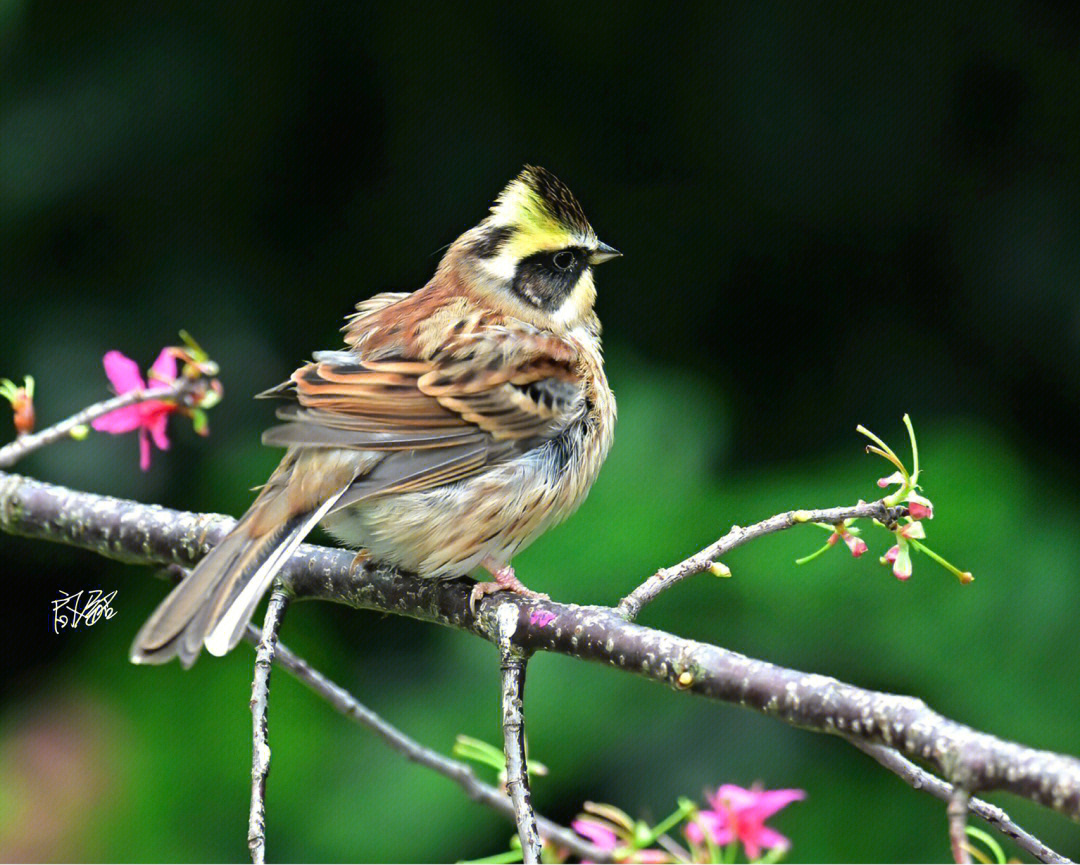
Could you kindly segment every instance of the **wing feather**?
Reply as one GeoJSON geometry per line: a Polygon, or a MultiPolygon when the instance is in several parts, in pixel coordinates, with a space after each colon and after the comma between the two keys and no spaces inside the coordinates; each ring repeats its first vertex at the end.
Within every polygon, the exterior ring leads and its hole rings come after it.
{"type": "Polygon", "coordinates": [[[319,353],[284,385],[267,392],[296,400],[277,412],[284,423],[266,431],[263,442],[281,446],[348,448],[386,452],[386,456],[338,500],[335,510],[368,496],[425,489],[458,481],[553,438],[586,413],[586,400],[575,347],[570,342],[531,327],[470,316],[470,328],[460,327],[411,308],[409,298],[397,298],[361,311],[349,322],[352,350],[319,353]]]}

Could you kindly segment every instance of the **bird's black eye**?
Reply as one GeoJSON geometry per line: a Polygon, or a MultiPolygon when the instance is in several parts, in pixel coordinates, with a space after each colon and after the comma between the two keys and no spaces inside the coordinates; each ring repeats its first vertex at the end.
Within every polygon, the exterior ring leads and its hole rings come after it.
{"type": "Polygon", "coordinates": [[[561,271],[569,270],[575,264],[575,257],[572,251],[566,250],[562,250],[553,256],[552,261],[556,268],[561,271]]]}

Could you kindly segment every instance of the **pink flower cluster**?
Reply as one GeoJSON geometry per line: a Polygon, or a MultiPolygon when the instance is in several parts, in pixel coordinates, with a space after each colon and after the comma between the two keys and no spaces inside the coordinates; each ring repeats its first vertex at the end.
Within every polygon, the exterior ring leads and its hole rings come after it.
{"type": "Polygon", "coordinates": [[[609,805],[586,804],[587,812],[571,823],[574,831],[611,855],[615,862],[642,863],[667,863],[685,860],[688,851],[691,862],[709,862],[716,849],[739,843],[750,861],[758,860],[765,849],[783,852],[790,848],[789,839],[764,823],[767,819],[791,803],[805,798],[805,791],[796,789],[765,790],[756,785],[748,789],[727,783],[707,798],[709,809],[696,811],[685,799],[678,812],[653,829],[609,805]],[[676,858],[677,845],[666,844],[667,850],[651,847],[665,832],[684,819],[688,820],[682,828],[691,849],[676,858]]]}
{"type": "Polygon", "coordinates": [[[722,847],[736,841],[742,844],[748,858],[753,861],[761,856],[763,848],[787,850],[791,843],[784,835],[765,825],[764,821],[792,802],[805,799],[805,791],[796,789],[766,790],[754,787],[747,789],[731,784],[723,785],[708,799],[711,809],[698,812],[696,820],[686,826],[686,837],[694,844],[703,844],[707,835],[713,844],[722,847]]]}

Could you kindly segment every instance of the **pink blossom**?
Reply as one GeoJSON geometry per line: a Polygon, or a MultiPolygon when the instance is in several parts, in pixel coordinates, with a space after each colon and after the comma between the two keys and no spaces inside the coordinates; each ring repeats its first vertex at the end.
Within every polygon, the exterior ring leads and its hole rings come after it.
{"type": "Polygon", "coordinates": [[[602,850],[614,851],[622,847],[622,855],[613,860],[619,862],[642,863],[646,865],[659,865],[673,861],[671,856],[663,850],[655,849],[634,849],[632,841],[633,832],[632,825],[618,826],[605,820],[584,818],[580,818],[571,822],[572,829],[602,850]],[[615,831],[616,827],[630,838],[622,840],[615,831]]]}
{"type": "Polygon", "coordinates": [[[915,521],[902,525],[898,531],[899,535],[906,538],[920,540],[926,538],[925,528],[921,522],[915,521]]]}
{"type": "Polygon", "coordinates": [[[597,821],[582,819],[578,819],[571,822],[571,828],[576,832],[590,841],[599,848],[605,850],[614,850],[618,845],[618,839],[614,831],[605,825],[597,821]]]}
{"type": "MultiPolygon", "coordinates": [[[[150,440],[161,450],[167,450],[170,445],[166,432],[168,417],[179,409],[178,404],[156,400],[147,400],[109,413],[90,422],[94,429],[113,434],[122,434],[138,429],[140,450],[140,468],[144,471],[149,470],[151,453],[150,440]]],[[[136,363],[118,351],[113,350],[104,354],[103,363],[107,377],[118,395],[147,388],[136,363]]],[[[151,368],[151,387],[174,381],[177,376],[177,361],[171,350],[166,348],[161,352],[151,368]]]]}
{"type": "Polygon", "coordinates": [[[555,614],[548,611],[539,610],[535,610],[530,613],[530,624],[543,628],[550,624],[556,618],[555,614]]]}
{"type": "Polygon", "coordinates": [[[853,557],[858,557],[865,553],[868,548],[865,542],[860,538],[850,532],[846,527],[840,524],[829,538],[827,542],[831,545],[835,544],[837,540],[842,539],[848,547],[853,557]]]}
{"type": "Polygon", "coordinates": [[[893,573],[896,578],[905,581],[910,578],[912,571],[912,563],[909,548],[906,542],[894,546],[888,550],[881,560],[883,564],[890,563],[893,565],[893,573]]]}
{"type": "Polygon", "coordinates": [[[922,496],[916,494],[912,494],[907,498],[908,504],[909,516],[914,520],[929,519],[933,519],[933,507],[931,501],[922,496]]]}
{"type": "Polygon", "coordinates": [[[765,820],[792,802],[806,798],[805,790],[789,789],[767,791],[755,787],[748,790],[731,784],[723,786],[708,800],[713,809],[698,812],[695,822],[688,823],[685,832],[692,844],[702,844],[707,836],[716,846],[724,846],[736,840],[742,844],[750,861],[759,858],[763,848],[787,850],[791,844],[785,836],[764,825],[765,820]]]}

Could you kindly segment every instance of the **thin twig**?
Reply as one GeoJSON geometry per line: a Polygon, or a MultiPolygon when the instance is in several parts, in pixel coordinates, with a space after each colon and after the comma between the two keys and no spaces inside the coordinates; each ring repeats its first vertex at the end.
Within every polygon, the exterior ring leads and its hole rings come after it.
{"type": "Polygon", "coordinates": [[[946,806],[950,844],[954,862],[958,865],[970,865],[971,861],[967,844],[966,819],[970,795],[967,791],[960,787],[954,787],[946,806]]]}
{"type": "Polygon", "coordinates": [[[523,710],[523,698],[528,655],[513,645],[513,636],[518,624],[518,610],[510,605],[499,607],[496,613],[497,623],[497,643],[500,655],[501,685],[501,712],[506,764],[506,786],[515,810],[515,817],[525,865],[532,865],[539,862],[541,845],[531,801],[531,793],[528,779],[523,710]]]}
{"type": "Polygon", "coordinates": [[[279,629],[288,601],[288,593],[279,586],[275,586],[268,603],[261,639],[257,645],[250,705],[253,722],[252,787],[249,821],[248,845],[254,865],[262,865],[265,861],[265,791],[271,755],[268,739],[268,711],[270,678],[279,629]]]}
{"type": "Polygon", "coordinates": [[[24,435],[0,448],[0,468],[10,467],[33,451],[69,437],[74,429],[90,424],[94,420],[116,410],[150,400],[178,400],[193,389],[194,385],[201,380],[180,376],[169,386],[130,391],[93,405],[54,425],[34,433],[24,435]]]}
{"type": "MultiPolygon", "coordinates": [[[[480,780],[469,766],[422,745],[362,704],[351,694],[311,666],[282,643],[277,642],[275,661],[349,719],[373,732],[392,749],[411,761],[431,770],[456,783],[470,799],[490,808],[511,821],[515,820],[515,808],[505,792],[480,780]]],[[[539,815],[537,821],[540,836],[568,850],[578,857],[602,863],[611,862],[610,852],[596,846],[569,829],[539,815]]],[[[261,633],[254,625],[248,625],[244,638],[255,646],[261,641],[261,633]]]]}
{"type": "Polygon", "coordinates": [[[869,503],[861,502],[854,506],[812,510],[794,510],[779,514],[747,527],[733,526],[729,532],[713,543],[679,563],[659,570],[621,600],[617,609],[620,615],[628,621],[633,621],[644,607],[663,592],[687,577],[706,571],[718,564],[718,559],[737,547],[759,537],[808,523],[824,523],[832,525],[854,518],[873,518],[890,525],[906,513],[906,507],[888,507],[882,500],[869,503]]]}
{"type": "MultiPolygon", "coordinates": [[[[854,737],[848,737],[849,742],[876,760],[879,764],[893,772],[915,789],[924,791],[945,803],[951,800],[954,790],[954,786],[920,767],[900,754],[893,748],[871,744],[854,737]]],[[[970,812],[985,821],[1038,860],[1045,863],[1063,863],[1071,865],[1072,861],[1053,850],[1014,822],[1003,809],[977,797],[970,797],[968,803],[970,812]]]]}

